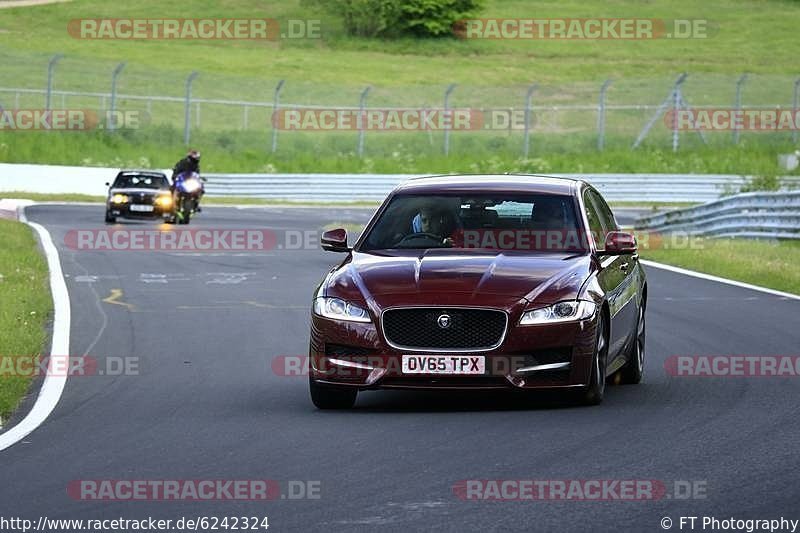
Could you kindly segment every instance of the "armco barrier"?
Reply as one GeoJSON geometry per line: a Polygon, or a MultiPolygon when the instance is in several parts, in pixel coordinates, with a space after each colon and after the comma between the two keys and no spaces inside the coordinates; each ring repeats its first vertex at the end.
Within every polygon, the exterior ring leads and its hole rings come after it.
{"type": "Polygon", "coordinates": [[[740,194],[695,207],[675,210],[639,219],[636,224],[636,229],[663,233],[677,232],[718,237],[747,237],[800,239],[800,192],[755,192],[740,194]]]}
{"type": "MultiPolygon", "coordinates": [[[[208,179],[207,188],[208,197],[237,197],[316,202],[337,201],[380,201],[395,185],[415,175],[401,174],[203,174],[208,179]]],[[[750,177],[730,175],[655,174],[552,174],[559,176],[584,179],[595,185],[609,201],[652,202],[706,202],[716,200],[724,194],[738,191],[750,177]]],[[[0,192],[21,191],[36,193],[73,193],[105,196],[106,190],[104,183],[113,179],[119,169],[109,168],[14,164],[0,164],[0,192]]],[[[800,185],[798,178],[783,178],[786,184],[792,186],[800,185]]]]}

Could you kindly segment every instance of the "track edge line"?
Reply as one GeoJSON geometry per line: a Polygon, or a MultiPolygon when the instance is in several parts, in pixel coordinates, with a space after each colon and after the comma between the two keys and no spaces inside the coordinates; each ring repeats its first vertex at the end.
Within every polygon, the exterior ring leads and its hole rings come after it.
{"type": "MultiPolygon", "coordinates": [[[[51,357],[48,370],[54,363],[54,356],[69,356],[71,313],[69,295],[61,266],[59,253],[49,232],[44,226],[28,221],[25,212],[25,206],[20,206],[18,213],[19,220],[35,230],[42,245],[48,265],[50,286],[54,307],[53,332],[50,353],[51,357]]],[[[58,375],[48,372],[32,409],[19,423],[0,434],[0,452],[18,443],[44,423],[59,402],[67,380],[67,375],[58,375]]]]}
{"type": "Polygon", "coordinates": [[[641,259],[640,262],[644,265],[669,271],[680,274],[716,282],[769,294],[795,300],[800,300],[800,295],[785,292],[726,278],[716,276],[696,271],[649,260],[641,259]]]}

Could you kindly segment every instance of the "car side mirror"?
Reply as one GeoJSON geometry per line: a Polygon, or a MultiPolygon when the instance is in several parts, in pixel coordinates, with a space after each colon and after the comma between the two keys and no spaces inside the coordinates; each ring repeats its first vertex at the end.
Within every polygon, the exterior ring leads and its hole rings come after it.
{"type": "Polygon", "coordinates": [[[109,187],[111,185],[109,184],[111,183],[107,182],[106,181],[105,186],[109,187]]]}
{"type": "Polygon", "coordinates": [[[325,231],[323,234],[320,241],[322,249],[327,251],[338,252],[348,252],[351,250],[347,245],[347,231],[341,227],[333,230],[325,231]]]}
{"type": "Polygon", "coordinates": [[[637,253],[637,243],[634,235],[630,233],[618,231],[612,231],[607,234],[605,240],[605,249],[603,253],[606,255],[620,255],[637,253]]]}

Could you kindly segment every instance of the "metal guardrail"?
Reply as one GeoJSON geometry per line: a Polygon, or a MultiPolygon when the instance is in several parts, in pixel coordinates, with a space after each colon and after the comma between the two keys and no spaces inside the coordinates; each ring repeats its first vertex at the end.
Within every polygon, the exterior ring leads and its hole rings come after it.
{"type": "MultiPolygon", "coordinates": [[[[379,175],[359,174],[203,174],[209,181],[206,187],[209,196],[226,197],[245,197],[299,201],[380,201],[398,184],[407,179],[420,176],[404,174],[385,174],[379,175]]],[[[707,202],[716,200],[724,194],[736,193],[751,177],[730,175],[616,174],[553,174],[557,176],[583,179],[591,183],[601,191],[607,200],[614,202],[707,202]]],[[[800,178],[783,178],[785,185],[800,186],[800,178]]]]}
{"type": "Polygon", "coordinates": [[[642,218],[635,224],[635,229],[664,233],[673,232],[683,232],[694,235],[702,235],[716,237],[754,237],[788,239],[800,239],[800,192],[754,192],[740,194],[692,208],[680,209],[652,216],[642,218]]]}

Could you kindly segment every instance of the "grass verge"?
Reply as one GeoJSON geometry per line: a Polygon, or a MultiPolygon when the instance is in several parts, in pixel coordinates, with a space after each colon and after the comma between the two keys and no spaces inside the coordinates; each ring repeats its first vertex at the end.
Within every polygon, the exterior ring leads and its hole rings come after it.
{"type": "Polygon", "coordinates": [[[641,250],[642,258],[696,271],[795,294],[800,294],[800,271],[796,267],[800,262],[800,242],[787,241],[734,239],[703,239],[695,249],[689,248],[649,250],[641,250]]]}
{"type": "Polygon", "coordinates": [[[9,366],[15,356],[36,356],[41,354],[47,340],[46,323],[52,313],[52,304],[48,283],[48,271],[45,260],[39,252],[32,230],[24,224],[14,221],[0,220],[0,303],[0,398],[0,417],[6,420],[26,393],[31,381],[31,376],[18,376],[9,366]]]}

